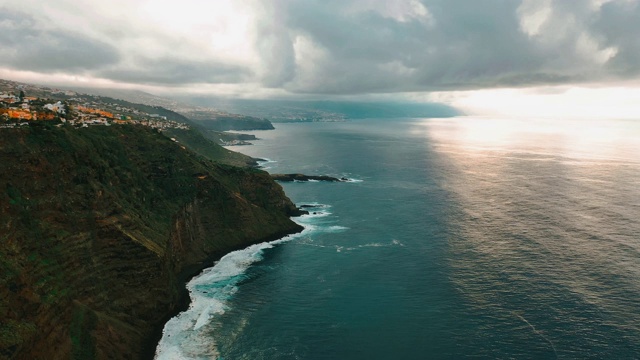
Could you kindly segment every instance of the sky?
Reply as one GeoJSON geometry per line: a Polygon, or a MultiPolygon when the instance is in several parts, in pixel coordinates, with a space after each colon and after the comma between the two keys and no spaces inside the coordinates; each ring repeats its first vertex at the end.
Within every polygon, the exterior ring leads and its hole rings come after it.
{"type": "Polygon", "coordinates": [[[468,113],[531,116],[551,116],[640,118],[640,0],[182,0],[178,1],[124,0],[0,0],[0,78],[29,82],[75,86],[118,87],[139,89],[160,95],[191,94],[254,98],[398,99],[443,102],[457,107],[468,113]]]}

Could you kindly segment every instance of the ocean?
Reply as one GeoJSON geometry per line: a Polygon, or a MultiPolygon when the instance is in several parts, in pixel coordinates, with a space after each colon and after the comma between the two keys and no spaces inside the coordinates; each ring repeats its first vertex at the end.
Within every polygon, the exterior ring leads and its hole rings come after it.
{"type": "Polygon", "coordinates": [[[557,120],[462,117],[446,119],[374,119],[332,123],[276,124],[276,130],[253,132],[261,139],[252,146],[231,147],[236,151],[269,160],[262,165],[270,172],[346,177],[352,181],[337,183],[315,182],[282,184],[288,196],[299,205],[308,205],[312,214],[296,219],[306,227],[305,232],[268,244],[261,244],[230,254],[189,282],[192,307],[167,323],[157,354],[157,359],[529,359],[640,359],[640,122],[617,120],[557,120]]]}

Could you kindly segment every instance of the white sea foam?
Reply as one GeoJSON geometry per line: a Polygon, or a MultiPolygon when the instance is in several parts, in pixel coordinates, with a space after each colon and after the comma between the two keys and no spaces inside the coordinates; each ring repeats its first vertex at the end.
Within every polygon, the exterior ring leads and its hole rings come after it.
{"type": "Polygon", "coordinates": [[[339,178],[344,182],[355,183],[359,183],[365,181],[360,179],[354,178],[350,176],[352,174],[345,174],[343,173],[339,178]]]}
{"type": "Polygon", "coordinates": [[[231,252],[220,259],[213,267],[206,269],[200,274],[192,279],[187,285],[191,301],[189,308],[168,321],[163,330],[163,336],[156,350],[156,360],[203,359],[201,358],[214,359],[220,357],[215,343],[210,334],[216,330],[210,320],[224,313],[227,308],[229,299],[233,296],[238,289],[238,283],[246,278],[246,272],[249,267],[263,258],[264,250],[299,237],[307,237],[310,233],[318,231],[327,232],[343,231],[348,228],[337,226],[325,226],[316,223],[316,219],[328,216],[331,212],[325,211],[330,206],[314,203],[307,210],[326,209],[294,219],[305,228],[301,233],[288,236],[276,241],[253,245],[241,250],[231,252]]]}
{"type": "Polygon", "coordinates": [[[329,205],[314,203],[306,203],[301,205],[302,209],[308,211],[309,214],[301,216],[298,221],[302,226],[312,225],[313,221],[307,221],[315,218],[319,218],[326,217],[333,214],[327,210],[331,207],[329,205]]]}
{"type": "Polygon", "coordinates": [[[186,285],[192,301],[188,310],[171,319],[164,327],[163,336],[156,351],[156,359],[195,359],[205,357],[218,357],[217,351],[206,331],[208,325],[212,317],[224,313],[227,307],[226,301],[237,291],[237,283],[243,279],[243,275],[250,265],[262,259],[263,251],[277,244],[292,239],[288,237],[274,242],[257,244],[244,249],[230,253],[219,260],[214,267],[205,270],[186,285]]]}
{"type": "Polygon", "coordinates": [[[303,215],[303,217],[314,218],[326,217],[332,214],[330,213],[332,212],[324,211],[317,211],[309,210],[309,214],[307,215],[303,215]]]}
{"type": "MultiPolygon", "coordinates": [[[[325,245],[313,243],[312,241],[302,242],[300,244],[313,247],[334,249],[339,253],[343,252],[347,252],[359,250],[366,248],[391,247],[399,246],[400,247],[404,247],[405,245],[397,239],[393,239],[390,243],[371,243],[360,245],[352,246],[330,245],[325,245]]],[[[349,229],[345,227],[336,226],[327,228],[331,233],[331,228],[335,228],[336,231],[343,231],[349,229]]]]}
{"type": "Polygon", "coordinates": [[[257,160],[258,166],[260,168],[266,170],[271,168],[270,164],[277,163],[277,161],[275,160],[270,159],[266,158],[262,158],[259,160],[257,160]]]}
{"type": "Polygon", "coordinates": [[[325,228],[324,231],[329,232],[340,232],[345,231],[350,229],[348,227],[340,226],[329,226],[325,228]]]}

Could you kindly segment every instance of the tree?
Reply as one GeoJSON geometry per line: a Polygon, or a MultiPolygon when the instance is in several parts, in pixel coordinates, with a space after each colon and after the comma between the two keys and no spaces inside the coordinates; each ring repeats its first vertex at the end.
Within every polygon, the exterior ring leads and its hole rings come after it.
{"type": "Polygon", "coordinates": [[[24,100],[25,94],[23,90],[20,90],[19,96],[20,102],[23,102],[24,100]]]}

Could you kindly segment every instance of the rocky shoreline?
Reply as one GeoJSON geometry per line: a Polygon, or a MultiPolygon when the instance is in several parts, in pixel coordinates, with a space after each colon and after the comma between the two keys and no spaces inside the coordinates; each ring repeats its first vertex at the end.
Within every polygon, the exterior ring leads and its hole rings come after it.
{"type": "MultiPolygon", "coordinates": [[[[224,256],[234,251],[241,250],[252,245],[273,241],[301,232],[304,228],[300,228],[290,231],[285,231],[280,234],[257,239],[253,241],[231,248],[226,251],[210,255],[207,259],[186,267],[182,272],[178,274],[179,290],[179,296],[176,307],[164,316],[163,320],[154,328],[151,335],[143,345],[141,355],[141,359],[152,360],[155,358],[157,348],[159,343],[162,338],[164,327],[169,320],[184,311],[188,310],[191,303],[191,298],[187,286],[190,281],[204,270],[211,267],[224,256]]],[[[305,210],[300,209],[300,213],[293,216],[294,217],[309,213],[305,210]]]]}

